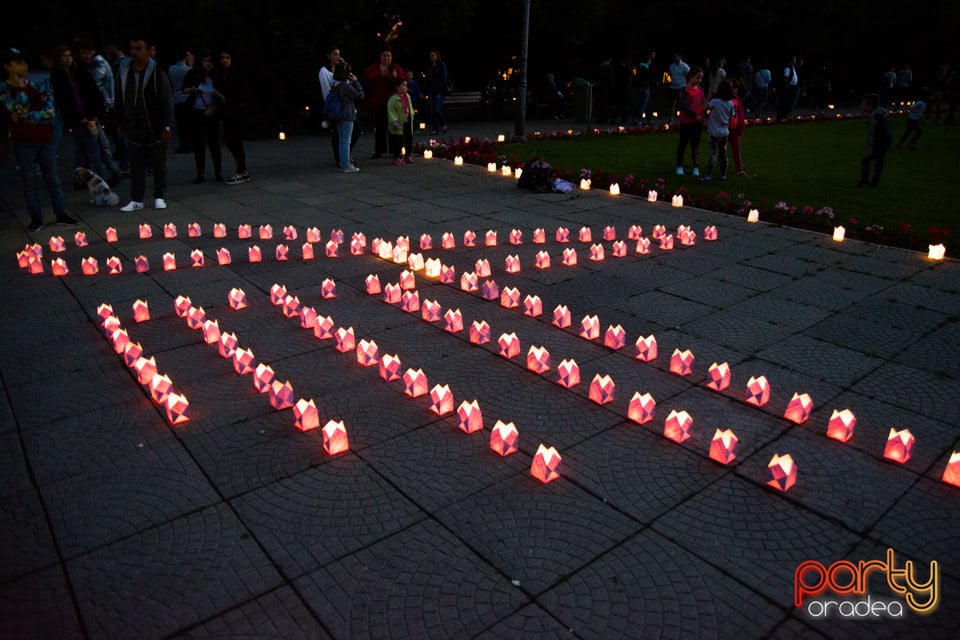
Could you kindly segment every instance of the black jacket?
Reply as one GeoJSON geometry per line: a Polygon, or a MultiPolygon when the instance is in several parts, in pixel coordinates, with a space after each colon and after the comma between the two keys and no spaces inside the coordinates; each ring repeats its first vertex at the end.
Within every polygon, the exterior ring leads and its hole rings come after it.
{"type": "MultiPolygon", "coordinates": [[[[174,127],[174,107],[170,82],[165,72],[151,59],[144,70],[142,94],[140,97],[146,113],[149,139],[140,142],[152,142],[158,140],[165,129],[174,127]]],[[[135,109],[127,89],[131,59],[127,57],[121,60],[115,80],[118,93],[115,102],[118,122],[128,131],[135,126],[135,109]]]]}

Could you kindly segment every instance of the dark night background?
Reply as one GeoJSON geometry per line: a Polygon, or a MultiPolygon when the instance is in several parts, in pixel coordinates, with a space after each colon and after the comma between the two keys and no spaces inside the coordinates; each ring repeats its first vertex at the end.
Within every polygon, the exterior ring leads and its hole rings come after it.
{"type": "MultiPolygon", "coordinates": [[[[126,48],[131,33],[140,30],[153,38],[163,67],[171,65],[179,48],[230,48],[236,65],[258,88],[260,114],[264,120],[286,121],[305,104],[318,101],[317,72],[325,45],[335,42],[356,68],[372,63],[395,23],[394,61],[419,71],[425,67],[428,49],[440,49],[459,90],[477,90],[515,63],[521,47],[522,0],[461,0],[454,2],[361,0],[339,3],[298,0],[171,0],[161,3],[102,0],[61,6],[36,3],[7,11],[1,45],[21,48],[33,65],[56,44],[69,42],[79,34],[90,38],[99,46],[113,40],[126,48]]],[[[916,88],[928,82],[938,64],[959,65],[960,4],[954,0],[916,0],[886,11],[868,0],[810,0],[806,2],[755,0],[697,3],[647,3],[623,0],[532,0],[527,83],[533,88],[546,71],[554,71],[561,82],[576,76],[590,77],[602,58],[629,56],[634,63],[647,50],[657,51],[656,70],[663,71],[677,49],[689,63],[700,63],[705,56],[726,56],[728,72],[749,52],[755,63],[766,61],[775,74],[789,55],[803,57],[807,74],[829,64],[837,102],[878,87],[882,73],[894,65],[911,64],[916,88]]]]}

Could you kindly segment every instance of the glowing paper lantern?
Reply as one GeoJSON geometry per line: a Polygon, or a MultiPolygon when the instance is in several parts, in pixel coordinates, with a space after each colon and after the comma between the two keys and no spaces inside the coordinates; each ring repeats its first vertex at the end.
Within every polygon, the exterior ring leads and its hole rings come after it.
{"type": "Polygon", "coordinates": [[[590,246],[590,254],[589,259],[592,261],[603,261],[605,257],[604,247],[600,244],[595,244],[590,246]]]}
{"type": "Polygon", "coordinates": [[[258,245],[254,245],[248,248],[248,262],[253,263],[260,263],[262,260],[262,254],[261,250],[258,245]]]}
{"type": "Polygon", "coordinates": [[[611,226],[605,226],[604,228],[602,237],[604,241],[611,242],[616,239],[616,231],[615,227],[611,226]]]}
{"type": "Polygon", "coordinates": [[[170,271],[176,269],[176,261],[175,257],[173,253],[168,252],[163,254],[162,258],[163,262],[163,267],[164,271],[170,271]]]}
{"type": "Polygon", "coordinates": [[[329,278],[327,278],[322,281],[321,288],[321,297],[324,299],[332,299],[336,297],[336,284],[334,280],[329,278]]]}
{"type": "Polygon", "coordinates": [[[835,242],[842,242],[845,238],[845,227],[840,225],[835,227],[833,231],[832,238],[835,242]]]}
{"type": "Polygon", "coordinates": [[[188,237],[192,238],[201,237],[201,225],[197,222],[188,224],[188,237]]]}
{"type": "Polygon", "coordinates": [[[420,310],[420,306],[419,293],[416,291],[404,291],[401,296],[401,300],[400,304],[403,311],[408,313],[412,313],[420,310]]]}
{"type": "Polygon", "coordinates": [[[51,267],[52,275],[57,276],[64,276],[69,273],[69,269],[67,263],[61,258],[58,258],[51,260],[51,267]]]}
{"type": "Polygon", "coordinates": [[[453,412],[454,408],[454,401],[452,393],[448,385],[441,385],[437,384],[430,392],[431,403],[430,410],[434,413],[441,416],[453,412]]]}
{"type": "Polygon", "coordinates": [[[758,407],[764,405],[769,401],[770,393],[770,386],[765,376],[756,377],[751,377],[746,386],[746,394],[745,401],[758,407]]]}
{"type": "Polygon", "coordinates": [[[553,312],[552,324],[559,328],[566,328],[572,325],[571,314],[569,310],[566,306],[561,304],[556,307],[553,312]]]}
{"type": "Polygon", "coordinates": [[[938,244],[936,245],[928,245],[928,258],[932,260],[940,260],[944,259],[945,255],[945,246],[942,244],[938,244]]]}
{"type": "MultiPolygon", "coordinates": [[[[342,244],[344,241],[344,232],[340,229],[335,228],[331,230],[330,235],[330,240],[338,244],[342,244]]],[[[409,248],[409,245],[406,246],[409,248]]]]}
{"type": "Polygon", "coordinates": [[[196,249],[191,252],[191,268],[202,268],[204,265],[204,255],[201,249],[196,249]]]}
{"type": "Polygon", "coordinates": [[[353,327],[346,328],[340,327],[335,333],[334,338],[336,343],[335,348],[339,351],[344,353],[354,350],[356,346],[354,331],[353,327]]]}
{"type": "Polygon", "coordinates": [[[444,284],[451,284],[455,283],[456,279],[456,270],[454,266],[441,265],[440,270],[440,282],[444,284]]]}
{"type": "Polygon", "coordinates": [[[539,346],[531,346],[528,351],[527,358],[527,368],[536,373],[541,374],[550,370],[550,353],[545,347],[539,346]]]}
{"type": "Polygon", "coordinates": [[[310,227],[306,229],[306,233],[305,238],[308,243],[314,244],[318,243],[322,241],[322,236],[320,230],[316,227],[310,227]]]}
{"type": "Polygon", "coordinates": [[[577,256],[576,251],[572,247],[568,247],[563,250],[562,259],[562,264],[566,266],[575,266],[577,263],[577,256]]]}
{"type": "Polygon", "coordinates": [[[651,239],[659,241],[666,233],[666,229],[663,225],[654,225],[653,229],[651,233],[651,239]]]}
{"type": "Polygon", "coordinates": [[[318,316],[313,328],[315,337],[322,340],[334,338],[334,328],[335,324],[332,318],[328,316],[324,317],[318,316]]]}
{"type": "Polygon", "coordinates": [[[635,254],[648,254],[650,249],[650,238],[642,237],[638,239],[635,249],[635,254]]]}
{"type": "Polygon", "coordinates": [[[401,246],[394,246],[391,257],[394,263],[401,264],[406,263],[408,259],[408,250],[401,246]]]}
{"type": "Polygon", "coordinates": [[[463,242],[464,246],[468,247],[472,247],[476,246],[476,236],[475,232],[471,230],[466,230],[463,237],[463,242]]]}
{"type": "Polygon", "coordinates": [[[600,333],[600,325],[597,315],[592,316],[588,315],[582,319],[580,327],[580,336],[585,339],[589,340],[593,340],[599,337],[600,333]]]}
{"type": "Polygon", "coordinates": [[[435,322],[441,320],[441,306],[436,300],[427,300],[423,301],[421,309],[421,316],[424,321],[431,322],[435,322]]]}
{"type": "Polygon", "coordinates": [[[304,399],[300,399],[293,407],[293,411],[295,420],[294,423],[297,429],[301,431],[307,431],[319,427],[319,414],[315,403],[313,399],[308,400],[304,399]]]}
{"type": "Polygon", "coordinates": [[[514,332],[501,334],[501,335],[498,339],[499,350],[499,354],[505,358],[510,359],[518,355],[520,351],[520,345],[519,340],[514,332]]]}
{"type": "Polygon", "coordinates": [[[111,304],[101,303],[97,308],[96,312],[101,321],[101,324],[109,318],[114,317],[114,312],[111,304]]]}
{"type": "Polygon", "coordinates": [[[187,399],[184,395],[172,392],[167,397],[164,404],[168,421],[173,425],[177,425],[189,421],[189,403],[187,399]]]}
{"type": "Polygon", "coordinates": [[[322,429],[323,441],[323,449],[329,455],[337,455],[349,450],[349,445],[347,433],[343,422],[330,420],[326,423],[322,429]]]}
{"type": "Polygon", "coordinates": [[[233,359],[234,368],[237,374],[244,375],[252,373],[255,367],[255,358],[252,350],[240,347],[234,352],[233,359]]]}
{"type": "Polygon", "coordinates": [[[530,317],[537,317],[542,315],[542,302],[539,296],[535,295],[527,295],[524,299],[523,303],[524,309],[524,315],[530,317]]]}
{"type": "Polygon", "coordinates": [[[112,331],[109,335],[109,339],[113,346],[116,353],[121,354],[126,346],[130,341],[127,331],[121,328],[119,328],[112,331]]]}
{"type": "Polygon", "coordinates": [[[338,253],[339,245],[332,240],[331,240],[326,243],[325,248],[325,253],[326,257],[330,258],[334,258],[338,257],[338,253]]]}
{"type": "Polygon", "coordinates": [[[361,366],[367,367],[375,365],[379,363],[379,353],[377,344],[372,340],[361,339],[356,348],[356,353],[357,363],[361,366]]]}
{"type": "Polygon", "coordinates": [[[78,248],[86,247],[89,243],[86,236],[85,232],[81,231],[77,231],[74,236],[75,244],[78,248]]]}
{"type": "Polygon", "coordinates": [[[461,276],[460,285],[462,291],[469,292],[476,292],[479,288],[477,275],[472,272],[466,272],[461,276]]]}
{"type": "Polygon", "coordinates": [[[658,199],[658,195],[657,191],[653,190],[649,190],[647,196],[647,201],[651,203],[655,203],[658,199]]]}
{"type": "Polygon", "coordinates": [[[505,263],[504,268],[507,273],[516,273],[520,271],[520,263],[519,256],[515,255],[508,255],[505,259],[505,263]]]}
{"type": "Polygon", "coordinates": [[[198,330],[202,328],[203,324],[206,320],[206,315],[203,307],[193,307],[192,305],[188,311],[185,319],[188,327],[195,330],[198,330]]]}
{"type": "Polygon", "coordinates": [[[911,457],[915,439],[909,429],[903,429],[899,431],[891,427],[890,429],[884,451],[884,458],[903,464],[907,462],[911,457]]]}
{"type": "Polygon", "coordinates": [[[415,370],[411,368],[403,374],[404,392],[407,396],[414,398],[424,395],[428,392],[428,383],[424,372],[420,369],[415,370]]]}
{"type": "Polygon", "coordinates": [[[801,424],[807,420],[811,411],[814,403],[808,394],[799,394],[795,392],[788,404],[784,414],[785,418],[797,424],[801,424]]]}
{"type": "Polygon", "coordinates": [[[125,365],[130,368],[134,368],[135,364],[143,356],[143,350],[140,344],[131,341],[124,345],[122,353],[125,365]]]}
{"type": "Polygon", "coordinates": [[[139,226],[139,239],[147,239],[152,237],[152,229],[149,223],[141,223],[139,226]]]}
{"type": "Polygon", "coordinates": [[[436,278],[440,276],[441,268],[441,263],[439,259],[433,258],[428,258],[424,264],[424,276],[431,278],[436,278]]]}
{"type": "Polygon", "coordinates": [[[316,323],[318,315],[314,308],[306,305],[303,305],[299,310],[300,327],[304,329],[308,329],[312,330],[316,323]]]}
{"type": "Polygon", "coordinates": [[[731,375],[730,368],[727,362],[719,364],[715,362],[710,365],[708,372],[708,380],[706,386],[716,391],[721,391],[729,387],[731,375]]]}
{"type": "Polygon", "coordinates": [[[223,266],[228,265],[232,263],[232,257],[230,251],[226,248],[219,248],[217,251],[217,255],[218,265],[223,266]]]}
{"type": "Polygon", "coordinates": [[[659,241],[659,249],[666,251],[674,249],[674,237],[672,234],[668,234],[661,237],[659,241]]]}
{"type": "Polygon", "coordinates": [[[569,242],[569,230],[564,227],[558,227],[555,234],[555,238],[556,242],[561,243],[565,243],[569,242]]]}
{"type": "Polygon", "coordinates": [[[299,317],[299,312],[301,305],[299,298],[288,294],[284,299],[283,304],[280,306],[285,317],[290,318],[295,318],[299,317]]]}
{"type": "Polygon", "coordinates": [[[491,162],[487,164],[487,171],[491,173],[496,173],[497,171],[497,166],[495,162],[491,162]]]}
{"type": "Polygon", "coordinates": [[[639,225],[632,225],[628,228],[627,235],[627,240],[635,241],[641,237],[642,233],[642,227],[639,225]]]}
{"type": "Polygon", "coordinates": [[[283,231],[284,239],[289,242],[298,239],[298,233],[295,227],[291,225],[283,227],[283,231]]]}
{"type": "Polygon", "coordinates": [[[431,250],[433,241],[432,242],[432,237],[428,234],[425,233],[420,236],[419,246],[421,250],[431,250]]]}
{"type": "MultiPolygon", "coordinates": [[[[145,273],[149,271],[149,264],[148,260],[145,256],[141,255],[135,259],[135,269],[137,273],[145,273]]],[[[114,258],[108,259],[107,264],[110,274],[118,273],[122,270],[122,266],[118,258],[114,258]],[[112,259],[114,263],[110,263],[112,259]]]]}
{"type": "Polygon", "coordinates": [[[687,228],[683,234],[679,236],[680,241],[683,246],[694,246],[696,243],[696,233],[691,229],[687,228]]]}
{"type": "Polygon", "coordinates": [[[518,450],[518,432],[513,422],[505,423],[499,419],[495,424],[491,431],[490,444],[490,448],[501,456],[506,456],[515,452],[518,450]]]}
{"type": "Polygon", "coordinates": [[[154,375],[148,384],[151,398],[158,405],[165,403],[173,388],[171,379],[166,374],[159,374],[154,375]]]}
{"type": "Polygon", "coordinates": [[[780,491],[784,492],[790,489],[796,482],[796,478],[797,468],[790,454],[781,455],[775,454],[768,463],[767,482],[766,484],[780,491]]]}
{"type": "Polygon", "coordinates": [[[141,322],[148,321],[150,318],[149,306],[147,301],[139,299],[137,299],[132,305],[133,312],[135,321],[139,323],[141,322]]]}
{"type": "Polygon", "coordinates": [[[732,430],[728,429],[721,431],[718,427],[712,439],[709,451],[709,457],[723,465],[727,465],[735,459],[738,446],[738,439],[732,430]]]}
{"type": "Polygon", "coordinates": [[[683,207],[684,200],[682,195],[678,194],[672,197],[672,206],[678,208],[683,207]]]}
{"type": "Polygon", "coordinates": [[[481,258],[476,261],[474,271],[478,277],[485,278],[491,276],[491,270],[490,265],[488,260],[481,258]]]}
{"type": "Polygon", "coordinates": [[[533,232],[533,236],[532,240],[534,244],[543,244],[546,242],[545,235],[545,230],[542,228],[536,228],[533,232]]]}
{"type": "Polygon", "coordinates": [[[227,234],[225,224],[221,223],[215,223],[213,227],[213,237],[219,239],[225,238],[227,234]]]}
{"type": "Polygon", "coordinates": [[[943,482],[951,485],[960,487],[960,452],[952,452],[941,478],[943,482]]]}
{"type": "Polygon", "coordinates": [[[444,329],[451,333],[456,333],[463,330],[463,324],[462,315],[459,309],[454,310],[448,310],[444,315],[445,324],[444,329]]]}
{"type": "Polygon", "coordinates": [[[471,324],[469,339],[472,344],[481,345],[490,341],[490,329],[489,325],[486,321],[480,320],[482,321],[475,321],[471,324]]]}
{"type": "Polygon", "coordinates": [[[510,287],[505,287],[502,291],[500,297],[500,303],[503,308],[514,308],[519,306],[520,302],[520,293],[516,288],[510,287]]]}
{"type": "Polygon", "coordinates": [[[514,170],[514,178],[518,180],[521,178],[523,172],[522,168],[518,167],[514,170]]]}
{"type": "Polygon", "coordinates": [[[288,380],[282,383],[278,380],[274,380],[271,384],[268,393],[268,399],[272,407],[276,410],[283,410],[293,406],[293,402],[294,392],[292,386],[288,380]]]}
{"type": "MultiPolygon", "coordinates": [[[[42,259],[35,256],[31,256],[29,260],[28,268],[29,272],[33,275],[39,274],[43,272],[44,268],[42,259]]],[[[116,261],[119,263],[119,260],[116,261]]]]}
{"type": "Polygon", "coordinates": [[[704,228],[704,241],[716,241],[718,236],[717,235],[717,230],[715,226],[708,226],[704,228]]]}
{"type": "Polygon", "coordinates": [[[578,233],[578,238],[581,243],[592,243],[592,231],[589,227],[583,226],[585,227],[581,227],[578,233]]]}
{"type": "Polygon", "coordinates": [[[610,402],[614,399],[615,391],[615,382],[607,375],[596,374],[591,382],[589,390],[589,399],[598,404],[605,404],[610,402]]]}
{"type": "Polygon", "coordinates": [[[757,209],[752,209],[748,211],[747,222],[750,223],[754,223],[758,222],[759,218],[759,213],[757,209]]]}
{"type": "Polygon", "coordinates": [[[181,295],[174,299],[174,306],[177,317],[186,318],[189,311],[192,307],[191,298],[181,295]]]}
{"type": "MultiPolygon", "coordinates": [[[[432,159],[433,157],[433,151],[430,149],[425,149],[423,153],[423,158],[426,159],[432,159]]],[[[422,126],[426,123],[421,123],[422,126]]]]}
{"type": "Polygon", "coordinates": [[[254,371],[252,378],[254,388],[261,394],[269,393],[275,380],[275,374],[272,368],[264,363],[259,363],[254,371]]]}
{"type": "Polygon", "coordinates": [[[202,326],[202,332],[205,343],[210,344],[218,344],[220,337],[220,328],[217,320],[205,320],[202,326]]]}
{"type": "Polygon", "coordinates": [[[455,238],[453,234],[449,232],[442,233],[441,243],[442,249],[451,249],[455,248],[455,238]]]}
{"type": "Polygon", "coordinates": [[[485,238],[485,246],[491,247],[497,245],[497,239],[498,235],[496,230],[490,230],[486,231],[485,238]]]}
{"type": "Polygon", "coordinates": [[[562,458],[554,447],[547,447],[541,443],[533,459],[530,471],[531,475],[539,480],[543,483],[548,483],[560,477],[559,469],[562,458]]]}
{"type": "Polygon", "coordinates": [[[664,433],[665,437],[678,443],[681,443],[689,438],[693,420],[686,411],[674,411],[670,412],[665,422],[664,433]]]}
{"type": "Polygon", "coordinates": [[[172,239],[177,237],[177,228],[175,224],[171,222],[172,223],[166,223],[163,228],[163,232],[164,238],[172,239]]]}
{"type": "Polygon", "coordinates": [[[272,225],[267,224],[259,226],[259,236],[260,240],[269,240],[273,238],[273,232],[272,225]]]}
{"type": "Polygon", "coordinates": [[[228,302],[231,308],[235,310],[239,310],[247,307],[248,305],[247,297],[244,291],[239,288],[232,288],[228,295],[228,302]]]}
{"type": "Polygon", "coordinates": [[[536,254],[535,263],[535,268],[540,269],[547,269],[551,267],[551,262],[549,254],[545,251],[541,251],[536,254]]]}
{"type": "Polygon", "coordinates": [[[651,334],[650,336],[638,338],[635,344],[636,350],[635,359],[647,362],[656,359],[658,352],[658,346],[655,336],[651,334]]]}
{"type": "Polygon", "coordinates": [[[617,241],[614,241],[611,248],[611,253],[613,257],[625,257],[627,254],[627,247],[625,242],[621,240],[617,241]]]}
{"type": "Polygon", "coordinates": [[[689,349],[682,352],[676,348],[671,357],[670,368],[671,373],[681,376],[685,376],[692,373],[693,365],[695,361],[695,357],[689,349]]]}
{"type": "Polygon", "coordinates": [[[226,358],[232,358],[238,346],[238,340],[236,335],[232,333],[223,331],[221,333],[218,345],[218,352],[221,357],[226,358]]]}
{"type": "Polygon", "coordinates": [[[856,424],[856,418],[852,411],[845,409],[841,411],[834,410],[828,423],[827,432],[827,436],[841,442],[847,442],[852,437],[856,424]]]}
{"type": "Polygon", "coordinates": [[[413,272],[407,270],[403,270],[400,274],[399,279],[399,285],[401,289],[406,290],[411,290],[416,288],[415,276],[413,272]]]}
{"type": "Polygon", "coordinates": [[[457,427],[466,433],[470,434],[483,429],[483,417],[477,400],[471,401],[463,401],[457,409],[457,427]]]}
{"type": "Polygon", "coordinates": [[[425,265],[423,256],[419,253],[409,254],[407,263],[409,268],[414,271],[418,271],[423,270],[425,265]]]}
{"type": "Polygon", "coordinates": [[[401,303],[402,291],[399,284],[395,283],[389,283],[384,286],[383,297],[384,301],[389,304],[397,304],[401,303]]]}
{"type": "Polygon", "coordinates": [[[366,293],[369,295],[375,295],[381,293],[381,288],[380,281],[378,275],[374,274],[369,274],[365,280],[366,293]]]}
{"type": "Polygon", "coordinates": [[[251,225],[247,224],[241,224],[238,228],[238,239],[248,239],[252,237],[252,230],[251,225]]]}
{"type": "Polygon", "coordinates": [[[106,237],[106,241],[109,243],[113,243],[118,241],[118,237],[116,229],[112,227],[107,228],[105,233],[106,237]]]}
{"type": "Polygon", "coordinates": [[[146,358],[141,356],[134,363],[133,368],[137,376],[138,383],[145,386],[148,385],[153,378],[157,373],[157,368],[155,358],[153,357],[146,358]]]}
{"type": "Polygon", "coordinates": [[[625,346],[625,332],[621,325],[611,325],[605,332],[604,345],[609,348],[616,350],[625,346]]]}
{"type": "Polygon", "coordinates": [[[289,257],[289,249],[287,245],[283,244],[278,244],[275,249],[275,259],[278,261],[287,261],[289,257]]]}
{"type": "Polygon", "coordinates": [[[580,181],[580,189],[583,190],[590,190],[592,181],[590,179],[586,178],[582,178],[580,181]]]}
{"type": "Polygon", "coordinates": [[[580,383],[580,370],[578,364],[572,359],[563,359],[557,369],[558,376],[557,383],[566,388],[570,388],[580,383]]]}
{"type": "Polygon", "coordinates": [[[656,402],[650,393],[639,394],[641,393],[636,391],[629,403],[628,410],[628,418],[633,421],[639,424],[643,424],[649,422],[654,416],[656,406],[656,402]]]}
{"type": "Polygon", "coordinates": [[[379,374],[382,379],[388,382],[395,381],[401,379],[400,369],[401,367],[401,362],[398,355],[385,354],[380,360],[379,365],[379,374]]]}
{"type": "Polygon", "coordinates": [[[281,284],[275,283],[270,287],[270,299],[272,304],[276,306],[281,306],[287,295],[287,290],[285,286],[281,284]]]}
{"type": "Polygon", "coordinates": [[[519,245],[523,243],[523,234],[521,230],[517,229],[512,229],[509,234],[509,243],[512,245],[519,245]]]}

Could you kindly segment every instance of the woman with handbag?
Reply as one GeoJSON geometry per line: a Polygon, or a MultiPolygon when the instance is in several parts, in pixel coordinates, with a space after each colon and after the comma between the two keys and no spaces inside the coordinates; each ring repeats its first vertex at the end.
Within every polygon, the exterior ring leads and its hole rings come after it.
{"type": "Polygon", "coordinates": [[[205,182],[205,147],[209,147],[217,182],[222,182],[222,156],[220,146],[220,126],[223,97],[214,84],[214,62],[212,54],[209,50],[203,50],[198,56],[200,64],[188,71],[183,84],[183,91],[189,96],[188,101],[192,102],[190,121],[192,132],[191,139],[195,141],[194,152],[197,175],[193,183],[198,184],[205,182]]]}

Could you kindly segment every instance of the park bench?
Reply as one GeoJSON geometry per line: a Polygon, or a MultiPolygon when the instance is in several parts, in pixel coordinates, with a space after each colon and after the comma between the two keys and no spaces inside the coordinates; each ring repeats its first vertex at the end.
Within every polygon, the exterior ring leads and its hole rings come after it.
{"type": "Polygon", "coordinates": [[[483,115],[485,110],[484,105],[483,95],[481,91],[459,91],[459,90],[445,96],[443,105],[444,109],[463,110],[469,111],[473,115],[483,115]]]}

